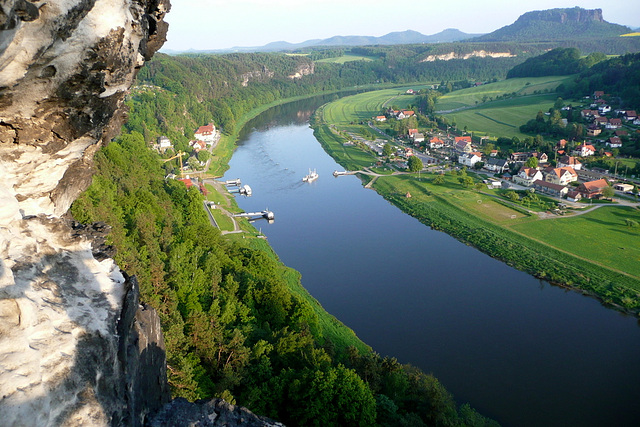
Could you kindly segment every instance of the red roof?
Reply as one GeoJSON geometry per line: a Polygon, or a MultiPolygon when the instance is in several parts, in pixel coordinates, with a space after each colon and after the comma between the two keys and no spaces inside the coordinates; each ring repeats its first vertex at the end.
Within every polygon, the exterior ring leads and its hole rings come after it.
{"type": "Polygon", "coordinates": [[[600,191],[605,188],[608,187],[608,182],[604,179],[598,179],[600,180],[596,180],[583,183],[580,187],[584,187],[587,191],[591,192],[595,192],[600,191]]]}
{"type": "Polygon", "coordinates": [[[214,128],[213,124],[207,124],[209,125],[201,126],[200,126],[195,134],[199,134],[204,135],[212,134],[214,132],[214,128]]]}
{"type": "Polygon", "coordinates": [[[463,141],[471,143],[471,137],[469,136],[462,136],[460,137],[455,137],[455,142],[457,143],[461,141],[463,141]]]}
{"type": "Polygon", "coordinates": [[[182,179],[178,179],[178,181],[184,182],[187,187],[188,188],[194,185],[190,178],[183,178],[182,179]]]}

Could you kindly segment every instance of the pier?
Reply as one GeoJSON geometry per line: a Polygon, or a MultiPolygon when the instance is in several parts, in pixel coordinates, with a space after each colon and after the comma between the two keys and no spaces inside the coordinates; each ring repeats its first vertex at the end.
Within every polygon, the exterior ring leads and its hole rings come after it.
{"type": "Polygon", "coordinates": [[[235,214],[232,216],[237,217],[242,217],[250,219],[248,220],[253,220],[262,218],[266,219],[270,221],[273,221],[275,216],[273,212],[268,210],[264,210],[260,212],[255,212],[243,213],[235,214]]]}

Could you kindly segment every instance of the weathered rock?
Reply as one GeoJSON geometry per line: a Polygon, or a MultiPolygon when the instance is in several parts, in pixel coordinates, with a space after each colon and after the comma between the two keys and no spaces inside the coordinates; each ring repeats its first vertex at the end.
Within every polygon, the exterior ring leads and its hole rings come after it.
{"type": "Polygon", "coordinates": [[[106,225],[72,227],[61,217],[75,198],[90,182],[93,153],[118,131],[124,118],[123,99],[140,66],[163,44],[167,26],[162,20],[169,7],[169,0],[0,0],[0,221],[0,425],[141,425],[147,413],[158,409],[169,400],[164,349],[159,319],[153,310],[139,305],[136,278],[126,278],[110,258],[114,250],[105,244],[106,225]]]}
{"type": "Polygon", "coordinates": [[[195,402],[190,402],[182,398],[176,398],[157,413],[149,417],[146,427],[234,427],[238,426],[249,427],[283,427],[281,423],[254,414],[245,408],[232,405],[221,399],[203,400],[195,402]]]}
{"type": "Polygon", "coordinates": [[[0,168],[3,173],[2,187],[18,201],[20,210],[26,215],[49,214],[62,215],[77,196],[90,182],[93,155],[100,145],[108,142],[119,130],[124,118],[123,101],[137,71],[164,42],[168,25],[162,20],[169,7],[169,0],[52,0],[45,2],[28,2],[24,0],[1,0],[0,5],[0,168]]]}

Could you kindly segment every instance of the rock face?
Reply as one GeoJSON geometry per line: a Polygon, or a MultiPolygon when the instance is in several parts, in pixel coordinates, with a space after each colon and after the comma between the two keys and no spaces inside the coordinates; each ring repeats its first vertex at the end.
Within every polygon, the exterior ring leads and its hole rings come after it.
{"type": "Polygon", "coordinates": [[[162,20],[169,7],[168,0],[0,0],[0,420],[2,425],[141,425],[146,415],[169,401],[164,347],[159,320],[153,309],[139,305],[137,281],[124,275],[110,258],[113,250],[104,244],[105,224],[88,227],[70,224],[63,216],[74,199],[90,182],[93,153],[116,134],[124,118],[123,99],[139,68],[162,45],[168,25],[162,20]]]}
{"type": "Polygon", "coordinates": [[[93,155],[100,145],[109,141],[118,132],[123,120],[122,103],[137,70],[163,44],[168,26],[162,19],[169,8],[168,0],[55,0],[39,2],[20,0],[1,0],[0,5],[0,165],[3,171],[3,191],[15,197],[22,215],[52,214],[58,216],[63,214],[78,194],[88,187],[93,155]]]}
{"type": "Polygon", "coordinates": [[[188,427],[192,426],[205,427],[233,427],[237,426],[250,427],[285,427],[280,423],[256,415],[244,408],[230,404],[221,399],[214,399],[210,401],[200,401],[193,403],[181,398],[176,398],[161,410],[149,418],[147,422],[147,427],[188,427]]]}

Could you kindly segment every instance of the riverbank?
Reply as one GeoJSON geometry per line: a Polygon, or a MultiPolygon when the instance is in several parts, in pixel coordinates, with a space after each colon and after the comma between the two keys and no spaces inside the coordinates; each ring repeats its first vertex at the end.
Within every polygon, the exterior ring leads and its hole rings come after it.
{"type": "MultiPolygon", "coordinates": [[[[408,214],[435,229],[443,231],[461,241],[472,246],[513,267],[556,285],[564,286],[595,297],[610,307],[636,316],[640,315],[640,280],[636,276],[607,266],[550,245],[529,235],[513,230],[510,222],[499,219],[503,217],[509,219],[510,215],[483,215],[475,205],[476,194],[473,190],[463,188],[453,178],[448,186],[451,191],[443,195],[441,187],[431,182],[433,175],[423,173],[420,179],[411,175],[380,177],[370,186],[387,200],[408,214]],[[454,193],[460,197],[451,197],[454,193]]],[[[353,146],[345,146],[342,138],[330,130],[329,123],[323,123],[322,109],[319,109],[313,121],[314,134],[328,154],[344,167],[350,169],[377,160],[372,154],[364,160],[356,156],[355,151],[365,152],[353,146]]],[[[575,230],[573,241],[579,241],[585,234],[583,230],[575,230]]],[[[369,177],[361,177],[366,185],[369,177]]],[[[597,241],[592,241],[591,245],[597,245],[597,241]]],[[[533,217],[529,222],[538,221],[533,217]]],[[[517,217],[515,209],[512,214],[517,217]]]]}

